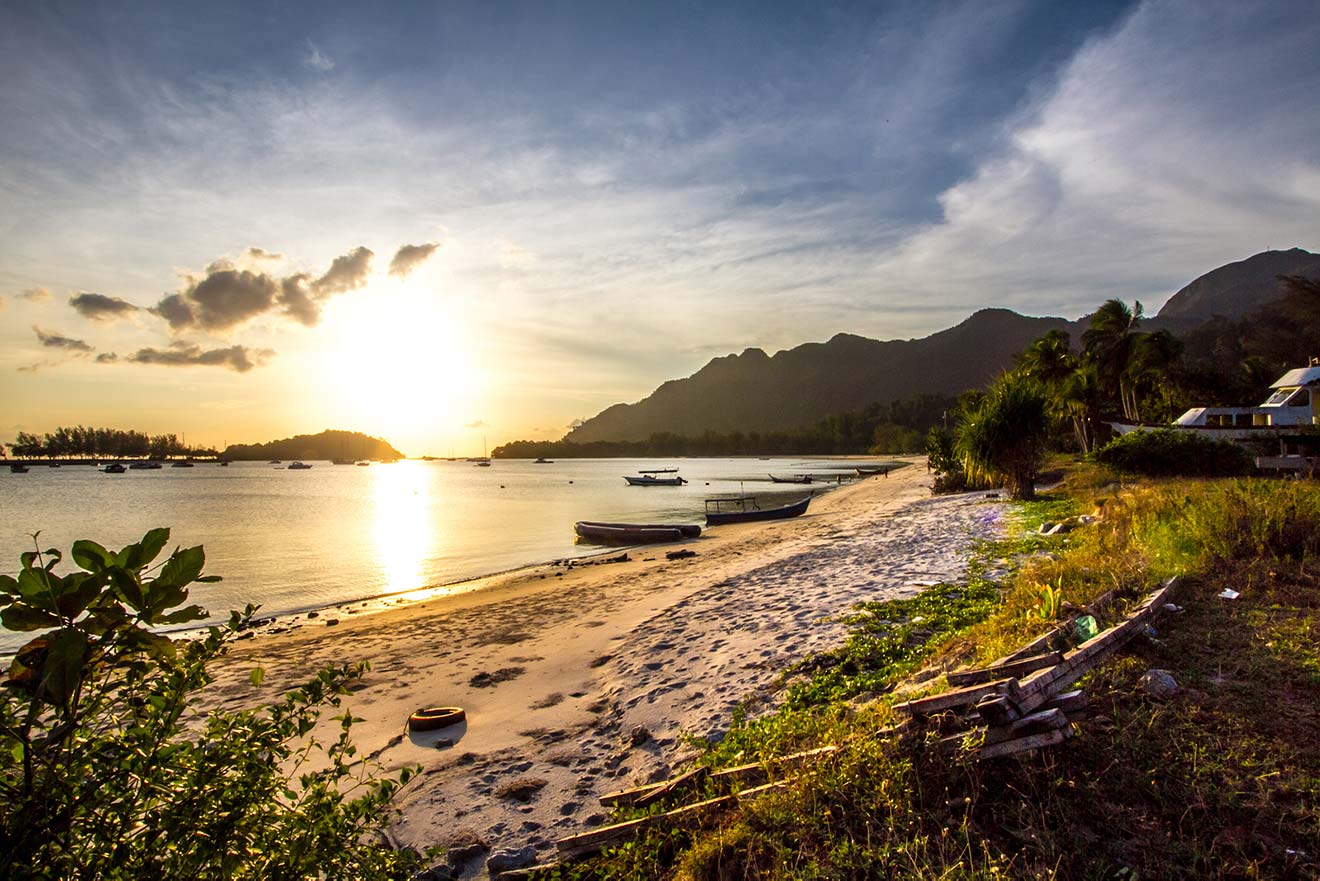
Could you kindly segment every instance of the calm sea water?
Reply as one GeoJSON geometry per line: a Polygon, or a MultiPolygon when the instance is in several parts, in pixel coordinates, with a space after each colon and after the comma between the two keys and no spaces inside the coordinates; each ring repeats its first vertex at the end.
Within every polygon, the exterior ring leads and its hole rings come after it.
{"type": "MultiPolygon", "coordinates": [[[[487,469],[464,462],[406,461],[360,468],[317,462],[311,470],[295,471],[263,463],[199,464],[193,468],[104,474],[88,466],[35,467],[27,474],[0,473],[0,571],[16,574],[20,552],[34,548],[29,534],[41,530],[40,545],[67,551],[75,539],[90,538],[114,550],[160,525],[172,528],[171,546],[205,545],[208,573],[223,576],[221,583],[193,586],[191,598],[220,618],[250,601],[262,605],[262,614],[282,614],[344,601],[434,587],[531,564],[597,552],[598,547],[576,543],[572,525],[577,520],[703,523],[704,498],[738,492],[795,499],[808,488],[770,484],[767,474],[813,473],[820,480],[852,474],[853,462],[793,459],[742,459],[566,460],[550,464],[497,460],[487,469]],[[627,487],[621,476],[660,467],[677,467],[690,484],[680,487],[627,487]]],[[[0,651],[14,648],[25,640],[0,631],[0,651]]]]}

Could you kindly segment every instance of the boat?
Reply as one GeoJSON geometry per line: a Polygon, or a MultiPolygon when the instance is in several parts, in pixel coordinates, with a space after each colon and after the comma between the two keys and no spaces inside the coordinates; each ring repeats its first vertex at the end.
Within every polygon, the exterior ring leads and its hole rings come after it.
{"type": "Polygon", "coordinates": [[[814,481],[812,475],[808,474],[802,474],[785,477],[777,477],[772,474],[768,476],[773,483],[784,484],[810,484],[814,481]]]}
{"type": "Polygon", "coordinates": [[[880,475],[886,473],[888,469],[881,467],[856,467],[855,470],[859,477],[863,477],[880,475]]]}
{"type": "Polygon", "coordinates": [[[52,462],[48,463],[48,468],[60,468],[62,463],[57,462],[52,462]]]}
{"type": "Polygon", "coordinates": [[[113,474],[123,474],[127,470],[123,464],[119,463],[110,463],[102,471],[102,473],[113,474]]]}
{"type": "Polygon", "coordinates": [[[300,461],[295,461],[287,466],[287,470],[307,470],[312,468],[313,466],[309,464],[306,464],[300,461]]]}
{"type": "Polygon", "coordinates": [[[628,545],[667,542],[699,537],[701,533],[701,527],[697,525],[681,524],[641,524],[611,523],[591,521],[579,521],[574,524],[574,530],[579,537],[587,541],[601,544],[628,545]]]}
{"type": "Polygon", "coordinates": [[[677,475],[678,469],[674,468],[638,470],[638,476],[624,476],[624,480],[631,486],[681,486],[687,483],[685,479],[677,475]],[[656,475],[675,475],[671,477],[660,477],[656,475]]]}
{"type": "Polygon", "coordinates": [[[230,464],[228,460],[222,460],[217,464],[221,467],[229,467],[229,463],[230,464]]]}
{"type": "Polygon", "coordinates": [[[543,457],[539,457],[534,460],[533,464],[553,464],[555,460],[549,460],[543,457]]]}
{"type": "Polygon", "coordinates": [[[275,459],[271,460],[269,460],[268,464],[277,465],[282,464],[281,460],[275,459]]]}
{"type": "Polygon", "coordinates": [[[11,473],[28,473],[29,469],[27,466],[20,463],[11,463],[9,466],[11,473]]]}
{"type": "Polygon", "coordinates": [[[476,461],[476,467],[491,467],[491,460],[488,458],[484,459],[480,459],[476,461]]]}
{"type": "Polygon", "coordinates": [[[136,461],[129,465],[129,470],[159,470],[163,467],[159,462],[149,461],[136,461]]]}
{"type": "Polygon", "coordinates": [[[371,462],[367,460],[363,460],[353,463],[358,467],[370,467],[371,462]]]}
{"type": "Polygon", "coordinates": [[[189,461],[177,461],[172,463],[171,468],[191,468],[195,467],[193,463],[189,461]]]}
{"type": "Polygon", "coordinates": [[[783,519],[799,516],[807,510],[811,497],[809,495],[796,502],[776,508],[760,508],[755,496],[742,496],[706,500],[706,522],[708,526],[736,523],[783,519]]]}

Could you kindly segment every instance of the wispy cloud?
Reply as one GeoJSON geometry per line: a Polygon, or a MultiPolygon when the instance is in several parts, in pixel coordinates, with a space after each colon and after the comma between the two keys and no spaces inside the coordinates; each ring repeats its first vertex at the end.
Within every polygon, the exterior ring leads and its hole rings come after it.
{"type": "Polygon", "coordinates": [[[47,331],[34,324],[32,328],[43,347],[59,349],[71,353],[90,353],[95,351],[94,347],[81,340],[71,338],[57,332],[47,331]]]}
{"type": "Polygon", "coordinates": [[[43,287],[35,287],[23,290],[18,296],[24,300],[33,303],[42,303],[50,301],[52,297],[51,291],[43,287]]]}
{"type": "Polygon", "coordinates": [[[424,262],[440,247],[438,243],[428,243],[420,245],[405,244],[401,246],[391,260],[389,271],[389,275],[403,278],[410,274],[412,270],[424,262]]]}
{"type": "Polygon", "coordinates": [[[105,360],[121,360],[133,363],[180,367],[203,366],[217,366],[244,373],[263,365],[275,353],[265,349],[252,349],[239,345],[222,348],[204,349],[196,344],[177,342],[167,349],[143,348],[131,355],[121,359],[113,357],[105,360]]]}
{"type": "Polygon", "coordinates": [[[335,60],[323,52],[309,38],[306,42],[306,51],[303,57],[303,64],[313,70],[324,73],[334,69],[336,65],[335,60]]]}
{"type": "Polygon", "coordinates": [[[120,298],[91,292],[82,292],[69,297],[69,305],[85,318],[97,321],[112,321],[140,311],[139,307],[120,298]]]}

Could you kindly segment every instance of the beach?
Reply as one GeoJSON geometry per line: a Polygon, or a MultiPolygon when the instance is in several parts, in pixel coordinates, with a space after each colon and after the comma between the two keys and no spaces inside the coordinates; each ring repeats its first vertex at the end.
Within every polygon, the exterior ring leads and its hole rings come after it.
{"type": "Polygon", "coordinates": [[[923,459],[910,467],[855,483],[814,500],[807,515],[791,520],[723,527],[686,543],[603,553],[591,559],[535,567],[483,580],[461,594],[359,614],[327,608],[286,633],[260,635],[235,643],[207,694],[217,704],[232,709],[270,699],[328,663],[368,661],[372,669],[344,705],[364,721],[353,729],[360,750],[390,768],[419,764],[423,770],[395,800],[403,813],[390,832],[397,845],[445,845],[467,856],[456,862],[466,877],[483,873],[487,849],[534,847],[538,860],[553,857],[554,839],[601,824],[606,818],[596,799],[607,792],[664,778],[694,754],[682,735],[719,738],[740,703],[754,713],[774,705],[776,679],[793,661],[841,642],[847,629],[837,618],[859,601],[910,596],[931,583],[962,578],[976,542],[1001,532],[1003,506],[980,493],[933,498],[923,459]],[[404,724],[412,710],[437,705],[462,706],[467,722],[432,733],[407,734],[404,724]],[[261,688],[251,687],[247,674],[257,665],[266,672],[261,688]],[[686,548],[696,555],[669,561],[665,553],[686,548]]]}

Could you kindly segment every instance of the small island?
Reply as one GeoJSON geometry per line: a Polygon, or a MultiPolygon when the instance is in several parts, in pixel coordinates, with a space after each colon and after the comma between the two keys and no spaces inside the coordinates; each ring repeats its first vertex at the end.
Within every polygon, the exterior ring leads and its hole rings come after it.
{"type": "Polygon", "coordinates": [[[237,444],[228,446],[220,456],[223,461],[255,461],[277,459],[316,460],[399,460],[405,456],[383,439],[356,432],[328,429],[316,435],[302,435],[256,444],[237,444]]]}

